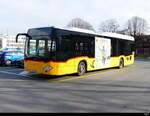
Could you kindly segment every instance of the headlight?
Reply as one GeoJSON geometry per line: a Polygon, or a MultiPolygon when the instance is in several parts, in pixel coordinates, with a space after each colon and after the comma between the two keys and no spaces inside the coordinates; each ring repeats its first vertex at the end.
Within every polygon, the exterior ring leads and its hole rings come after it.
{"type": "Polygon", "coordinates": [[[48,66],[44,68],[44,71],[47,72],[53,69],[52,68],[51,66],[48,66]]]}

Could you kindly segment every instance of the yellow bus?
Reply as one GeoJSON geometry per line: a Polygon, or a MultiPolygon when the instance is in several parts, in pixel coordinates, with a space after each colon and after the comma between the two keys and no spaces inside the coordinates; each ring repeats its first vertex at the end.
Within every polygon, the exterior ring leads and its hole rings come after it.
{"type": "Polygon", "coordinates": [[[16,37],[16,43],[18,40],[19,36],[26,36],[25,53],[24,69],[27,71],[31,72],[35,72],[41,74],[60,76],[62,75],[73,74],[75,73],[80,76],[85,74],[86,72],[91,71],[108,68],[115,67],[122,68],[125,66],[129,65],[134,64],[134,38],[130,36],[114,33],[103,33],[99,34],[89,30],[80,29],[76,28],[67,29],[52,27],[45,27],[41,28],[37,28],[29,29],[27,33],[19,33],[16,37]]]}

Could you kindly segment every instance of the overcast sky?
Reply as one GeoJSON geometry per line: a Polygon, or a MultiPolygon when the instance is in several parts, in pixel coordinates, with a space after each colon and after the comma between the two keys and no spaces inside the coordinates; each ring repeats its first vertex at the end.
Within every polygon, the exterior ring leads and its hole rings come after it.
{"type": "Polygon", "coordinates": [[[29,28],[38,27],[50,26],[54,26],[65,27],[72,18],[74,18],[78,17],[84,19],[84,20],[89,22],[93,25],[96,30],[102,21],[109,19],[116,19],[120,25],[124,25],[124,24],[127,20],[133,16],[138,16],[143,18],[146,19],[150,26],[150,0],[0,0],[0,34],[2,33],[3,34],[8,32],[8,34],[16,34],[20,32],[27,32],[28,27],[29,28]]]}

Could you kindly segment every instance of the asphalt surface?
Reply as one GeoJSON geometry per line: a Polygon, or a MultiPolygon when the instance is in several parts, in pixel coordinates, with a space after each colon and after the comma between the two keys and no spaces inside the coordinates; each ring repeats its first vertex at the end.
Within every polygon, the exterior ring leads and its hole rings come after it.
{"type": "Polygon", "coordinates": [[[79,77],[74,75],[70,75],[58,77],[54,77],[43,75],[33,74],[25,72],[22,69],[14,67],[0,67],[0,112],[51,112],[49,113],[55,112],[62,113],[62,112],[66,113],[75,112],[90,112],[94,113],[98,112],[103,113],[109,113],[116,112],[114,113],[131,112],[140,112],[145,113],[150,112],[150,59],[136,59],[135,64],[121,69],[116,69],[116,68],[105,70],[90,72],[83,76],[79,77]]]}

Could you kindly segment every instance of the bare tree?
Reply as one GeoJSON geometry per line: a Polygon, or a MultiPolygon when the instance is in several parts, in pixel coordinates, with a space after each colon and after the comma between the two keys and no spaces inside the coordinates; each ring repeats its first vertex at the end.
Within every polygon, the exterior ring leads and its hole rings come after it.
{"type": "Polygon", "coordinates": [[[100,25],[99,30],[102,32],[117,32],[119,27],[120,27],[118,23],[115,19],[110,19],[103,21],[100,25]]]}
{"type": "Polygon", "coordinates": [[[148,29],[148,25],[146,20],[140,17],[135,16],[133,17],[127,21],[127,24],[126,24],[128,31],[129,34],[135,37],[135,36],[139,36],[144,34],[147,30],[148,29]]]}
{"type": "Polygon", "coordinates": [[[80,18],[75,18],[73,19],[68,23],[67,27],[74,27],[79,28],[86,29],[90,30],[95,31],[92,25],[89,23],[85,21],[80,18]]]}

